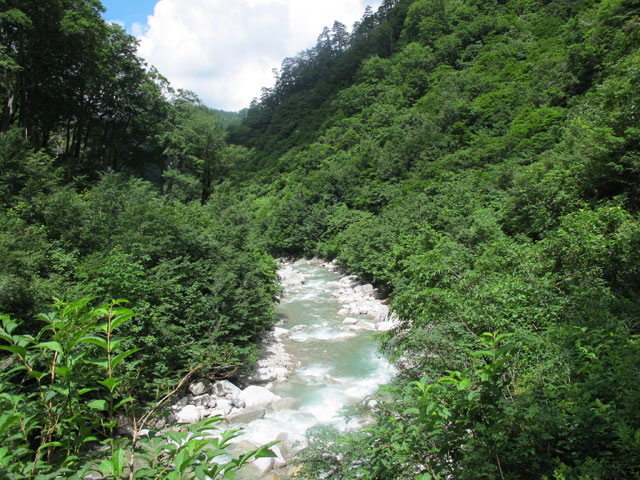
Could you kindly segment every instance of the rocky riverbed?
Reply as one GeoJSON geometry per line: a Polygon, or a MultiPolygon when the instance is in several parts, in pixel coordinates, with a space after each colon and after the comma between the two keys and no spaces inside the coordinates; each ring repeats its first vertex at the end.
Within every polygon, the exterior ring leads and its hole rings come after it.
{"type": "Polygon", "coordinates": [[[282,321],[263,337],[261,356],[253,373],[238,382],[244,389],[226,380],[216,382],[198,381],[189,385],[189,393],[171,406],[175,421],[182,424],[194,423],[208,417],[218,415],[224,418],[227,425],[245,429],[240,442],[233,447],[231,455],[238,456],[261,444],[274,440],[281,441],[274,449],[277,458],[263,458],[244,468],[235,478],[287,478],[287,464],[297,452],[307,446],[305,431],[316,423],[327,423],[342,429],[357,428],[358,423],[348,425],[341,413],[343,406],[359,402],[373,406],[370,397],[380,384],[388,382],[395,372],[389,363],[377,354],[374,332],[387,331],[395,326],[384,300],[372,285],[360,283],[357,277],[343,274],[334,264],[315,260],[301,260],[294,262],[282,262],[278,273],[284,291],[277,310],[282,321]]]}

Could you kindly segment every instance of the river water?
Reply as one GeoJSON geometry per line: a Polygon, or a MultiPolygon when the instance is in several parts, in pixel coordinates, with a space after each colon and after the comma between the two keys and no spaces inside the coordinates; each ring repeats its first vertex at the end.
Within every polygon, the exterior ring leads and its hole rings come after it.
{"type": "MultiPolygon", "coordinates": [[[[389,382],[395,374],[393,366],[377,353],[377,344],[374,332],[365,329],[355,332],[349,331],[341,324],[345,317],[338,314],[342,306],[332,294],[341,287],[337,284],[338,275],[315,262],[297,262],[293,267],[304,275],[306,280],[303,284],[286,288],[277,309],[281,322],[280,327],[290,331],[281,337],[286,350],[292,357],[296,365],[286,381],[275,383],[271,390],[282,398],[295,398],[300,400],[300,408],[269,413],[262,419],[251,422],[246,428],[243,437],[257,443],[266,443],[273,440],[281,432],[297,435],[304,435],[307,429],[319,423],[332,425],[342,430],[359,426],[357,419],[347,424],[342,409],[347,405],[363,401],[377,390],[380,385],[389,382]]],[[[360,325],[371,326],[370,320],[363,316],[352,315],[360,325]]]]}

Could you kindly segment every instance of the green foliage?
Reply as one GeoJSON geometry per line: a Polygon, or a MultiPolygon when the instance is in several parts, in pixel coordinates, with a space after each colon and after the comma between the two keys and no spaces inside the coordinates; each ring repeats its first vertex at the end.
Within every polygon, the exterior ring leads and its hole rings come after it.
{"type": "Polygon", "coordinates": [[[341,266],[388,291],[398,327],[383,336],[382,348],[401,366],[401,375],[371,429],[346,436],[315,431],[315,445],[302,455],[303,478],[542,478],[637,478],[639,417],[628,410],[638,391],[636,363],[638,326],[638,178],[637,86],[639,37],[637,1],[578,2],[417,0],[384,2],[377,13],[368,12],[353,30],[350,47],[329,57],[330,32],[325,32],[317,49],[283,63],[282,81],[251,108],[235,141],[254,148],[252,167],[245,175],[246,203],[256,208],[258,225],[272,253],[320,255],[335,258],[341,266]],[[499,341],[483,331],[507,334],[512,347],[492,374],[484,370],[497,361],[499,341]]]}
{"type": "Polygon", "coordinates": [[[251,353],[256,337],[274,321],[273,304],[277,289],[274,263],[255,242],[241,211],[228,208],[224,193],[207,207],[167,202],[145,182],[113,174],[107,175],[90,191],[80,194],[64,188],[50,194],[41,193],[30,202],[19,203],[7,214],[1,216],[4,227],[0,236],[4,267],[0,280],[5,287],[0,292],[3,310],[27,316],[45,307],[50,296],[62,294],[72,296],[95,295],[117,298],[129,296],[136,299],[132,305],[139,315],[127,328],[129,348],[146,347],[137,357],[153,367],[142,373],[147,377],[188,367],[195,358],[206,360],[211,373],[233,365],[239,367],[251,353]],[[182,349],[174,348],[179,341],[182,349]]]}
{"type": "MultiPolygon", "coordinates": [[[[0,153],[0,309],[30,320],[53,297],[129,297],[138,315],[119,327],[124,337],[115,356],[131,352],[130,362],[119,362],[132,377],[141,359],[148,377],[161,376],[195,363],[204,364],[208,376],[226,376],[253,355],[255,339],[272,324],[277,284],[271,255],[325,255],[389,293],[398,328],[384,335],[382,346],[403,371],[377,413],[377,423],[363,432],[343,436],[318,430],[314,447],[303,454],[303,475],[345,478],[439,478],[634,478],[638,476],[638,364],[639,134],[637,118],[640,32],[637,1],[567,2],[529,1],[385,0],[376,13],[368,10],[349,35],[339,22],[321,33],[316,46],[284,61],[275,82],[225,135],[215,112],[203,106],[192,92],[174,92],[156,70],[144,71],[132,38],[99,20],[100,3],[67,0],[45,10],[41,2],[5,2],[0,10],[3,118],[0,153]],[[143,175],[150,183],[123,174],[143,175]]],[[[19,438],[42,438],[41,417],[27,417],[18,429],[21,396],[9,391],[4,426],[19,438]]],[[[100,390],[87,392],[86,420],[90,429],[106,405],[97,393],[118,393],[101,365],[88,364],[100,390]]],[[[49,362],[65,342],[37,337],[40,327],[27,320],[23,333],[46,345],[33,351],[49,362]]],[[[11,466],[10,456],[35,449],[33,441],[24,449],[0,450],[0,464],[11,466]]],[[[116,445],[107,472],[120,474],[125,463],[116,445]]],[[[61,414],[58,428],[80,433],[80,423],[61,414]]],[[[32,377],[18,394],[35,395],[39,380],[32,377]]],[[[52,390],[52,408],[63,409],[59,392],[52,390]]],[[[199,448],[197,427],[192,449],[199,448]]],[[[61,452],[64,444],[46,447],[61,452]]]]}
{"type": "Polygon", "coordinates": [[[71,303],[56,302],[55,311],[38,316],[44,326],[35,336],[19,333],[23,324],[7,315],[0,317],[0,349],[11,354],[4,361],[6,369],[0,377],[0,436],[3,446],[0,450],[0,468],[3,478],[15,479],[80,478],[92,471],[101,473],[106,478],[139,478],[176,479],[233,478],[233,472],[254,459],[274,455],[269,449],[273,444],[266,445],[226,463],[216,463],[215,458],[226,454],[231,441],[241,434],[237,429],[218,433],[219,417],[210,418],[181,431],[153,432],[146,437],[139,437],[148,417],[162,404],[158,401],[151,411],[141,415],[134,399],[127,395],[132,388],[123,372],[126,359],[136,353],[137,349],[124,350],[125,337],[116,336],[135,315],[132,311],[123,307],[124,299],[97,307],[90,307],[91,299],[87,298],[71,303]],[[114,430],[117,423],[116,414],[137,418],[132,438],[116,438],[114,430]],[[95,447],[101,444],[107,446],[107,458],[102,454],[95,447]]]}

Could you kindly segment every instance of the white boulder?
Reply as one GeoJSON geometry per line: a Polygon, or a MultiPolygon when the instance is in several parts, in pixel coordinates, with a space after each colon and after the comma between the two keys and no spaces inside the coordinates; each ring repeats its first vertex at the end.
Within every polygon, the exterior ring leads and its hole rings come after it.
{"type": "Polygon", "coordinates": [[[203,413],[201,409],[194,405],[188,405],[180,409],[176,414],[176,419],[178,423],[196,423],[203,419],[203,413]]]}
{"type": "Polygon", "coordinates": [[[266,388],[258,386],[252,385],[243,390],[238,396],[238,399],[245,402],[245,408],[249,409],[259,407],[265,407],[277,400],[281,398],[270,391],[266,388]]]}
{"type": "Polygon", "coordinates": [[[285,266],[278,270],[277,273],[279,277],[281,285],[285,287],[297,286],[303,284],[305,280],[304,274],[303,274],[289,265],[285,265],[285,266]]]}
{"type": "Polygon", "coordinates": [[[381,322],[376,325],[376,330],[379,332],[386,332],[392,330],[396,326],[394,322],[381,322]]]}

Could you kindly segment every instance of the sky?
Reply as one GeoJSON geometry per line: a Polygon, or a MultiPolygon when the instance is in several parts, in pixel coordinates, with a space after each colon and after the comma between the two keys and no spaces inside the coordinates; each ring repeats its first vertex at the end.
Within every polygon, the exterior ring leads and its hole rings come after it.
{"type": "Polygon", "coordinates": [[[335,19],[350,27],[361,18],[367,5],[376,10],[382,0],[101,0],[106,11],[103,15],[106,20],[120,24],[140,41],[138,53],[150,65],[154,65],[171,83],[174,88],[183,88],[194,91],[209,107],[232,111],[248,107],[252,99],[260,96],[261,88],[273,86],[274,79],[272,70],[279,67],[284,59],[313,46],[325,25],[331,28],[335,19]]]}

